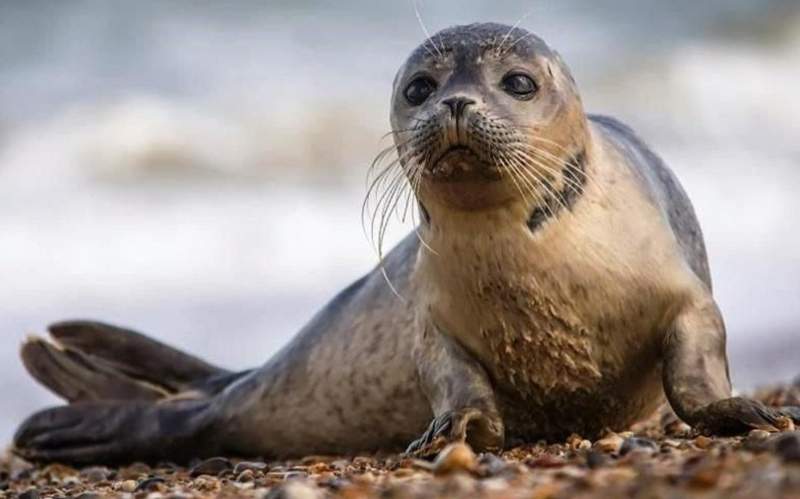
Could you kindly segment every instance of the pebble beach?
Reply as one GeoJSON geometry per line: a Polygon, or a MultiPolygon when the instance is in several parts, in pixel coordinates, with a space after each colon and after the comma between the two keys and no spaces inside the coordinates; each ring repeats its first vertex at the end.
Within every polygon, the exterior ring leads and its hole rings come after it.
{"type": "MultiPolygon", "coordinates": [[[[101,497],[146,498],[279,498],[304,499],[338,497],[347,498],[554,498],[662,497],[743,498],[800,498],[800,432],[788,418],[779,421],[778,427],[753,429],[746,435],[731,437],[710,437],[697,434],[665,409],[624,432],[607,432],[594,441],[572,434],[565,442],[528,444],[498,453],[475,453],[467,444],[436,442],[419,455],[310,456],[293,461],[245,460],[219,456],[181,466],[171,463],[146,464],[136,463],[121,467],[94,466],[76,468],[56,463],[38,466],[18,459],[9,452],[0,464],[0,496],[33,499],[40,497],[71,497],[85,499],[101,497]]],[[[762,389],[752,395],[769,405],[800,405],[800,379],[791,384],[762,389]]]]}

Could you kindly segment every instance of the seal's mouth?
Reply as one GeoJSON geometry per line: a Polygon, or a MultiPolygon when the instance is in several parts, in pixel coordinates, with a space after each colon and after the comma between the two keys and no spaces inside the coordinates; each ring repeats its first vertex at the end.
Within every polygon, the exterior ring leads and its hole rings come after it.
{"type": "Polygon", "coordinates": [[[498,176],[497,169],[488,164],[469,146],[458,144],[449,147],[441,152],[425,171],[434,181],[450,181],[473,180],[477,178],[496,180],[498,176]]]}

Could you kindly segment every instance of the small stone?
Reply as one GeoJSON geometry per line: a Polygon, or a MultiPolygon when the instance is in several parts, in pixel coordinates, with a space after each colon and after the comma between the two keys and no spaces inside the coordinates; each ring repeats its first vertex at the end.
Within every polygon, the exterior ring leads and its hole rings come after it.
{"type": "Polygon", "coordinates": [[[439,454],[433,464],[432,469],[435,475],[446,475],[455,472],[462,471],[471,472],[476,469],[477,459],[471,448],[466,443],[452,443],[443,449],[439,454]]]}
{"type": "Polygon", "coordinates": [[[524,462],[528,467],[535,468],[560,468],[566,465],[568,463],[561,457],[549,454],[544,454],[537,457],[528,458],[524,462]]]}
{"type": "Polygon", "coordinates": [[[134,492],[153,492],[158,491],[162,488],[165,481],[163,478],[157,477],[153,477],[142,481],[139,483],[134,492]]]}
{"type": "Polygon", "coordinates": [[[339,460],[335,460],[330,463],[332,467],[338,470],[343,471],[345,470],[350,463],[350,461],[343,459],[337,459],[339,460]]]}
{"type": "Polygon", "coordinates": [[[579,447],[578,446],[583,439],[579,434],[573,433],[567,438],[566,442],[569,447],[574,450],[575,450],[579,447]]]}
{"type": "Polygon", "coordinates": [[[76,477],[78,475],[78,471],[70,467],[56,463],[45,466],[42,470],[41,474],[53,481],[58,483],[62,483],[67,479],[76,477]]]}
{"type": "Polygon", "coordinates": [[[609,458],[603,453],[596,450],[592,450],[587,453],[586,458],[586,462],[587,466],[591,469],[595,469],[600,468],[604,466],[608,463],[609,458]]]}
{"type": "Polygon", "coordinates": [[[693,442],[695,446],[699,448],[704,450],[709,448],[713,443],[713,439],[703,435],[699,435],[701,436],[696,437],[693,442]]]}
{"type": "Polygon", "coordinates": [[[245,469],[245,470],[237,474],[236,475],[236,482],[250,482],[254,480],[255,476],[253,470],[249,469],[245,469]]]}
{"type": "Polygon", "coordinates": [[[41,496],[38,490],[34,488],[32,488],[18,495],[18,499],[39,499],[41,496]]]}
{"type": "Polygon", "coordinates": [[[774,451],[786,462],[800,462],[800,432],[792,432],[783,434],[777,437],[774,443],[774,451]]]}
{"type": "Polygon", "coordinates": [[[650,439],[639,437],[629,437],[624,440],[619,450],[620,456],[624,456],[632,452],[640,452],[648,454],[652,454],[658,451],[658,447],[656,443],[650,439]]]}
{"type": "Polygon", "coordinates": [[[479,464],[481,471],[484,476],[495,476],[511,469],[507,462],[493,453],[483,453],[479,459],[479,464]]]}
{"type": "Polygon", "coordinates": [[[790,432],[795,431],[795,426],[793,421],[790,417],[782,416],[776,419],[774,426],[779,430],[783,432],[790,432]]]}
{"type": "Polygon", "coordinates": [[[233,470],[233,474],[238,476],[238,475],[247,470],[254,472],[264,472],[269,471],[269,467],[266,463],[253,461],[243,461],[238,463],[237,463],[233,470]]]}
{"type": "Polygon", "coordinates": [[[131,479],[130,479],[118,482],[118,489],[124,492],[134,492],[138,485],[136,481],[131,479]]]}
{"type": "Polygon", "coordinates": [[[392,472],[392,476],[396,478],[406,478],[413,475],[418,472],[412,468],[398,468],[392,472]]]}
{"type": "Polygon", "coordinates": [[[747,438],[752,440],[763,441],[770,437],[770,432],[764,430],[758,429],[754,429],[749,432],[747,438]]]}
{"type": "Polygon", "coordinates": [[[749,432],[747,437],[743,440],[743,447],[748,450],[755,452],[761,452],[769,450],[768,438],[772,435],[768,431],[760,429],[754,429],[749,432]]]}
{"type": "Polygon", "coordinates": [[[264,499],[316,499],[322,497],[322,493],[321,489],[310,485],[301,480],[292,480],[272,489],[265,495],[264,499]]]}
{"type": "Polygon", "coordinates": [[[219,457],[214,457],[201,462],[190,470],[190,477],[196,477],[203,475],[217,476],[221,473],[232,469],[233,467],[231,463],[227,458],[219,457]]]}
{"type": "Polygon", "coordinates": [[[441,490],[444,497],[469,497],[475,494],[476,480],[471,476],[461,473],[457,473],[446,478],[441,490]]]}
{"type": "Polygon", "coordinates": [[[619,452],[624,442],[623,438],[616,434],[611,434],[595,442],[594,447],[599,450],[606,453],[610,453],[614,454],[619,452]]]}
{"type": "Polygon", "coordinates": [[[94,483],[106,480],[109,477],[110,471],[108,468],[98,466],[94,466],[85,468],[80,471],[80,476],[89,482],[94,483]]]}

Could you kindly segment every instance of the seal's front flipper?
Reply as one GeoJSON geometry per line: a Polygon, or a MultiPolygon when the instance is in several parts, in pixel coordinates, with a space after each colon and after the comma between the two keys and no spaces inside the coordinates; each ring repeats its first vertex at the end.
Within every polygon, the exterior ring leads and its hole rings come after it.
{"type": "Polygon", "coordinates": [[[431,326],[421,336],[414,353],[421,385],[432,406],[434,419],[421,437],[410,444],[406,452],[413,453],[424,449],[438,437],[443,437],[448,441],[465,441],[477,450],[500,449],[504,443],[504,425],[496,405],[495,396],[486,372],[478,362],[455,341],[431,326]]]}
{"type": "Polygon", "coordinates": [[[449,442],[458,441],[466,441],[474,448],[479,450],[500,449],[503,444],[503,421],[494,415],[488,416],[481,410],[473,408],[467,408],[458,410],[449,410],[435,417],[421,437],[411,443],[405,451],[410,454],[423,450],[440,437],[449,442]]]}
{"type": "Polygon", "coordinates": [[[154,462],[161,460],[181,462],[196,457],[205,457],[219,452],[221,439],[218,432],[211,430],[212,420],[208,401],[182,401],[178,403],[157,404],[142,402],[87,402],[52,408],[37,413],[27,419],[16,432],[12,452],[30,461],[45,462],[56,461],[76,464],[111,463],[139,461],[154,462]]]}
{"type": "Polygon", "coordinates": [[[725,348],[725,328],[719,311],[711,296],[702,296],[684,309],[675,320],[664,344],[663,380],[665,393],[675,413],[683,420],[704,433],[723,435],[744,433],[752,429],[775,429],[779,417],[786,416],[800,423],[800,408],[776,408],[768,407],[757,401],[740,397],[732,397],[725,348]]]}

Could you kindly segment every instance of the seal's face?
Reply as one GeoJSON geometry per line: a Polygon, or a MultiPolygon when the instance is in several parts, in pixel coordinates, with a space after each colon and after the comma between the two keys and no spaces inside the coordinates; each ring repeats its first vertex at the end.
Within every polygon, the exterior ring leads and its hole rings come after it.
{"type": "Polygon", "coordinates": [[[582,138],[585,134],[585,120],[573,80],[559,58],[542,40],[523,30],[497,24],[477,24],[450,28],[434,35],[412,53],[395,78],[391,122],[400,161],[423,203],[429,197],[460,209],[479,209],[526,198],[533,204],[550,190],[561,189],[563,163],[583,149],[582,138]]]}

